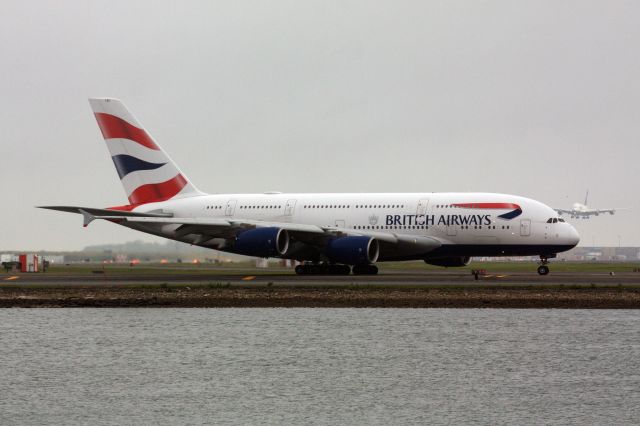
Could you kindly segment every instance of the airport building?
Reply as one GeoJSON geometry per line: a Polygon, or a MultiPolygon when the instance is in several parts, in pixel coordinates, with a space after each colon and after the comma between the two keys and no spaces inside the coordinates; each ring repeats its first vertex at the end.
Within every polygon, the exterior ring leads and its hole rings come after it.
{"type": "Polygon", "coordinates": [[[39,272],[39,257],[35,254],[30,253],[28,254],[21,254],[18,256],[20,264],[20,272],[39,272]]]}
{"type": "Polygon", "coordinates": [[[0,254],[0,263],[17,262],[19,261],[18,255],[16,254],[10,254],[6,253],[4,254],[0,254]]]}

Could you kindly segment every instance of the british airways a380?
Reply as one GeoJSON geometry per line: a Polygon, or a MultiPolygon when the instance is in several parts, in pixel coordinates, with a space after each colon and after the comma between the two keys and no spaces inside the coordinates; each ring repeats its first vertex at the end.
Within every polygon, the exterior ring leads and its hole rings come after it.
{"type": "Polygon", "coordinates": [[[103,208],[68,206],[47,206],[42,208],[82,214],[85,226],[95,219],[106,220],[135,230],[207,248],[256,257],[292,259],[301,262],[296,268],[297,274],[377,274],[376,262],[411,260],[422,260],[429,264],[447,267],[466,266],[472,256],[540,256],[538,274],[545,275],[549,272],[548,259],[577,245],[579,238],[577,231],[562,219],[555,210],[540,202],[520,196],[489,193],[318,193],[207,194],[199,190],[175,164],[120,100],[109,98],[93,98],[89,101],[128,199],[127,205],[103,208]]]}

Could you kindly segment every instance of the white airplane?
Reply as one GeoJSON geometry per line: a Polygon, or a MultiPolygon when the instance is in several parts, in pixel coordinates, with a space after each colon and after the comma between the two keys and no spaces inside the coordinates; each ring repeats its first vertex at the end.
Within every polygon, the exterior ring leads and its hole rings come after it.
{"type": "Polygon", "coordinates": [[[584,204],[578,202],[574,203],[571,209],[555,209],[561,217],[564,214],[569,214],[571,218],[577,218],[588,219],[592,216],[598,216],[601,214],[608,213],[612,215],[615,214],[616,209],[592,209],[587,206],[589,191],[587,190],[585,198],[584,204]]]}
{"type": "Polygon", "coordinates": [[[376,261],[424,260],[427,264],[449,267],[467,265],[472,256],[540,256],[539,274],[545,275],[549,272],[548,259],[577,245],[579,238],[577,231],[551,208],[537,201],[519,196],[485,193],[323,193],[207,194],[197,189],[121,102],[110,98],[91,98],[90,103],[129,201],[126,205],[104,208],[68,206],[46,206],[42,208],[82,214],[85,226],[96,219],[103,219],[139,231],[199,246],[248,256],[292,259],[303,262],[294,269],[299,274],[377,274],[376,261]]]}

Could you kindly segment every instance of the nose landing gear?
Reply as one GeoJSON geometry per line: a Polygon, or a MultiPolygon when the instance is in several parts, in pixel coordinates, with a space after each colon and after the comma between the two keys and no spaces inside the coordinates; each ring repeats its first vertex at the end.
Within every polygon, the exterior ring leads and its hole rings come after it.
{"type": "Polygon", "coordinates": [[[540,265],[539,267],[538,265],[537,271],[539,275],[547,275],[549,272],[549,267],[546,265],[540,265]]]}
{"type": "Polygon", "coordinates": [[[548,256],[546,255],[540,255],[540,264],[537,269],[538,274],[541,275],[547,275],[549,272],[548,261],[549,257],[555,257],[555,255],[548,256]]]}

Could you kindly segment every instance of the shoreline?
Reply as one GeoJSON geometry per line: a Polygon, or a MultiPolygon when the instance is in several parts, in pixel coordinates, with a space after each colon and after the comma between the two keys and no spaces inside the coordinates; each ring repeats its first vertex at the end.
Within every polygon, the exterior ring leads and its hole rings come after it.
{"type": "Polygon", "coordinates": [[[443,288],[405,288],[350,286],[337,288],[333,287],[233,286],[204,287],[206,286],[170,286],[32,287],[0,287],[0,308],[75,308],[82,307],[93,308],[162,307],[185,308],[482,308],[537,309],[551,308],[562,309],[640,309],[640,288],[621,287],[577,287],[573,288],[557,287],[504,287],[496,286],[443,288]]]}

